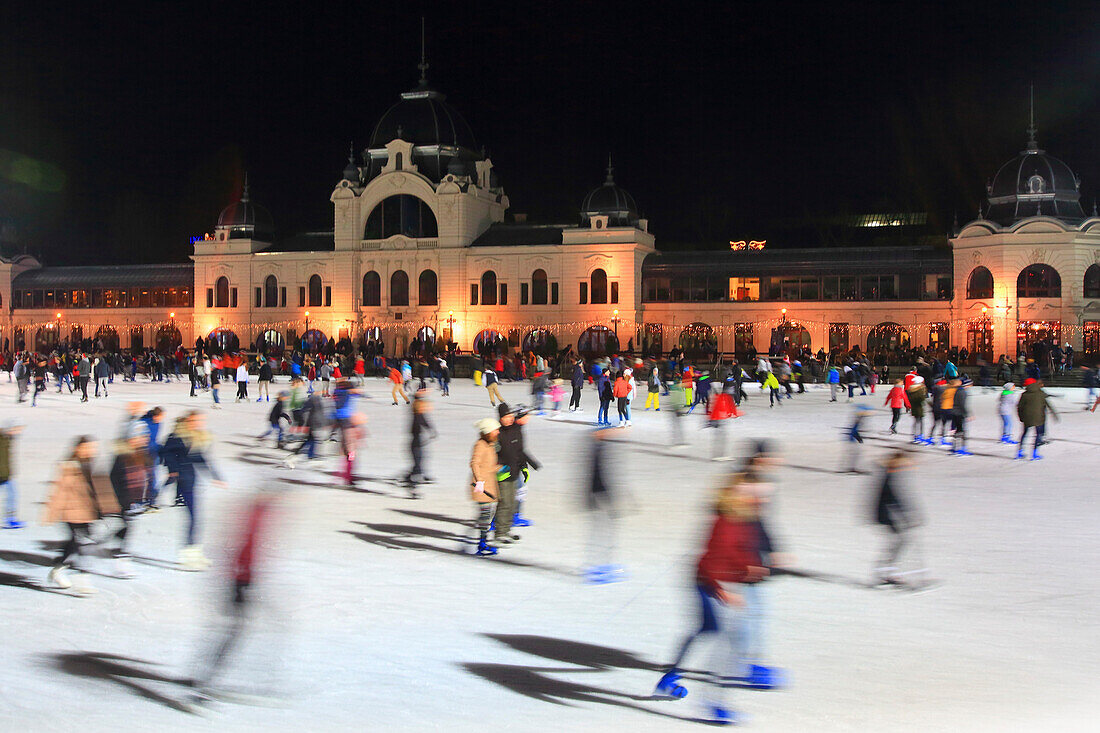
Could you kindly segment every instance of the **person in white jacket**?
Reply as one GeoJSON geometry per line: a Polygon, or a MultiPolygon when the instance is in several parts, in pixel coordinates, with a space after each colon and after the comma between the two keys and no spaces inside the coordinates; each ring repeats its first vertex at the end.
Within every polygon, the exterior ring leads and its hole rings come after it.
{"type": "Polygon", "coordinates": [[[236,402],[243,400],[248,401],[247,387],[248,383],[248,366],[247,357],[244,357],[236,370],[236,375],[237,389],[236,402]]]}

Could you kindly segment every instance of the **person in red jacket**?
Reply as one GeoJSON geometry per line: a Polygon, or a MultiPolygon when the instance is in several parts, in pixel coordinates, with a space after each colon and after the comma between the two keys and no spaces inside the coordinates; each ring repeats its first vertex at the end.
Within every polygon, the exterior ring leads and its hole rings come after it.
{"type": "Polygon", "coordinates": [[[892,409],[892,421],[890,430],[891,434],[897,434],[897,424],[900,418],[903,406],[907,412],[911,406],[906,391],[905,380],[897,380],[888,394],[884,404],[892,409]]]}
{"type": "MultiPolygon", "coordinates": [[[[679,667],[695,640],[705,635],[712,638],[715,645],[711,673],[720,680],[727,678],[728,644],[734,649],[740,662],[747,659],[752,635],[759,632],[759,600],[756,584],[770,574],[760,553],[766,542],[760,521],[762,508],[771,489],[759,472],[769,459],[765,453],[751,458],[744,471],[729,476],[715,503],[715,514],[706,548],[696,567],[696,591],[700,602],[701,620],[700,627],[685,639],[674,662],[659,680],[653,696],[660,698],[683,698],[688,692],[680,683],[679,667]]],[[[722,703],[721,694],[725,684],[715,684],[715,694],[706,702],[708,722],[728,724],[736,722],[736,716],[722,703]]],[[[732,677],[747,686],[766,686],[753,684],[755,678],[771,671],[752,664],[744,673],[732,677]]]]}

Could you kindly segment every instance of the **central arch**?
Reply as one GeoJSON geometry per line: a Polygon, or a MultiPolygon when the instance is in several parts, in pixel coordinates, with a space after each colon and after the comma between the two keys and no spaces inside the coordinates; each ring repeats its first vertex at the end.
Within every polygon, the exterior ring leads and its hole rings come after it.
{"type": "Polygon", "coordinates": [[[397,194],[384,199],[376,205],[368,216],[364,231],[364,239],[378,240],[400,235],[412,238],[429,238],[438,236],[438,227],[436,218],[430,206],[420,198],[406,194],[397,194]]]}
{"type": "Polygon", "coordinates": [[[619,345],[618,338],[611,329],[603,325],[595,325],[586,329],[581,335],[578,341],[578,352],[587,359],[610,355],[619,351],[619,345]]]}

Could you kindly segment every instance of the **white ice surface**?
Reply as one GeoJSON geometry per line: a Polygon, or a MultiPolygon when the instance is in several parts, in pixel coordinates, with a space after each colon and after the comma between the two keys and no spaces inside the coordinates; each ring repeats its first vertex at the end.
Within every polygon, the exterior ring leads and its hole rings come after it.
{"type": "MultiPolygon", "coordinates": [[[[490,559],[463,556],[457,539],[472,513],[465,486],[475,419],[492,414],[484,390],[456,380],[450,398],[432,397],[440,436],[428,449],[430,471],[439,481],[412,501],[394,479],[407,469],[407,408],[391,406],[386,382],[369,381],[369,437],[358,463],[361,492],[336,487],[332,446],[318,465],[287,471],[271,468],[277,451],[255,444],[269,405],[227,403],[207,414],[218,441],[213,453],[229,487],[200,489],[207,554],[220,557],[241,501],[261,482],[289,488],[286,517],[248,641],[230,663],[224,686],[286,695],[281,707],[218,703],[202,718],[171,707],[185,692],[170,679],[186,674],[215,629],[223,592],[218,569],[201,575],[171,569],[182,538],[185,510],[170,508],[138,520],[134,534],[138,579],[91,576],[100,593],[86,600],[40,589],[62,528],[36,524],[56,462],[81,432],[113,439],[127,399],[138,398],[167,409],[166,428],[188,406],[210,407],[209,396],[189,400],[186,384],[114,384],[110,397],[84,405],[50,390],[36,408],[14,404],[14,387],[0,377],[0,419],[22,419],[18,472],[25,530],[0,532],[0,730],[446,730],[691,730],[706,688],[690,679],[684,701],[646,701],[663,665],[695,620],[691,569],[702,542],[709,491],[721,464],[708,462],[709,442],[678,453],[668,447],[670,415],[635,411],[635,428],[619,434],[617,482],[628,496],[618,538],[629,581],[595,588],[577,578],[586,533],[581,484],[595,395],[586,389],[583,414],[559,422],[536,418],[527,430],[528,448],[545,466],[531,481],[528,513],[534,521],[519,544],[490,559]],[[115,668],[88,655],[118,655],[115,668]]],[[[843,476],[841,431],[853,408],[817,388],[771,411],[757,393],[728,431],[737,454],[749,436],[775,439],[787,463],[775,474],[780,488],[771,525],[800,569],[829,575],[832,581],[782,577],[767,582],[769,661],[788,669],[794,683],[786,691],[730,691],[729,702],[759,731],[1095,730],[1100,684],[1099,502],[1095,499],[1099,416],[1081,411],[1081,390],[1054,390],[1065,411],[1041,462],[1009,461],[1015,450],[1000,444],[993,394],[973,394],[972,458],[952,458],[942,449],[921,448],[908,485],[928,521],[920,534],[928,561],[943,586],[919,595],[863,588],[884,537],[865,521],[875,476],[843,476]]],[[[903,439],[886,436],[886,410],[872,419],[863,458],[867,465],[903,439]]],[[[686,421],[693,441],[710,440],[700,416],[686,421]]],[[[502,385],[509,400],[529,402],[527,385],[502,385]]],[[[687,666],[702,669],[710,656],[700,644],[687,666]]],[[[881,408],[882,393],[867,402],[881,408]]]]}

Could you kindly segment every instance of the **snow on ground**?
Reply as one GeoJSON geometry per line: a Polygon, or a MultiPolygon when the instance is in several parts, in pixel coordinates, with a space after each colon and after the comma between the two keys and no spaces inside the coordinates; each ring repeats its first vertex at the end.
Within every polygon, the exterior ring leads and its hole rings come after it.
{"type": "MultiPolygon", "coordinates": [[[[139,518],[134,541],[138,579],[109,578],[110,561],[95,563],[97,596],[81,599],[42,588],[62,528],[37,525],[0,533],[0,606],[4,621],[4,663],[0,670],[0,727],[6,730],[236,730],[445,729],[454,730],[691,730],[704,689],[689,679],[690,696],[680,701],[647,701],[663,665],[695,619],[691,569],[703,538],[709,490],[723,465],[709,462],[710,437],[698,415],[686,419],[695,445],[679,452],[669,446],[669,414],[636,412],[634,429],[617,434],[618,480],[630,496],[617,533],[628,582],[592,587],[578,579],[587,527],[579,499],[596,395],[586,389],[583,413],[558,422],[537,418],[528,429],[529,449],[545,466],[532,480],[528,513],[535,522],[519,544],[488,560],[461,554],[472,511],[465,487],[475,419],[492,414],[484,390],[458,380],[449,399],[433,395],[439,438],[429,448],[429,469],[439,482],[411,501],[397,479],[406,470],[408,408],[391,406],[385,382],[368,382],[369,446],[360,454],[357,490],[336,486],[332,446],[318,465],[281,471],[276,450],[253,440],[263,426],[268,405],[228,403],[207,415],[218,440],[214,456],[229,486],[201,490],[207,553],[217,557],[251,488],[262,483],[288,489],[284,524],[259,611],[223,682],[226,688],[280,694],[279,706],[218,702],[202,717],[176,709],[185,691],[176,683],[211,641],[225,593],[217,570],[200,574],[173,569],[183,530],[182,508],[139,518]]],[[[943,449],[921,448],[909,486],[927,518],[921,544],[942,587],[923,595],[863,588],[884,537],[865,521],[874,477],[838,474],[846,447],[839,438],[853,408],[815,388],[774,410],[756,393],[729,432],[738,454],[748,437],[776,439],[784,454],[772,527],[798,567],[819,577],[777,577],[767,582],[769,659],[789,670],[794,684],[784,691],[731,691],[729,701],[760,731],[1084,730],[1100,710],[1095,695],[1100,666],[1099,580],[1096,416],[1080,410],[1081,390],[1054,390],[1065,413],[1041,462],[1011,461],[1014,450],[999,443],[993,395],[975,391],[972,458],[950,458],[943,449]]],[[[23,420],[18,471],[22,517],[35,521],[56,463],[79,433],[113,438],[128,399],[163,405],[170,422],[189,406],[209,407],[209,396],[188,399],[186,384],[114,384],[110,397],[85,404],[50,391],[36,408],[14,404],[14,385],[0,381],[0,417],[23,420]]],[[[869,463],[905,439],[888,437],[886,410],[873,418],[863,459],[869,463]]],[[[530,401],[526,385],[503,385],[507,400],[530,401]]],[[[703,669],[709,656],[700,644],[687,665],[703,669]]],[[[863,399],[880,408],[883,394],[863,399]]]]}

